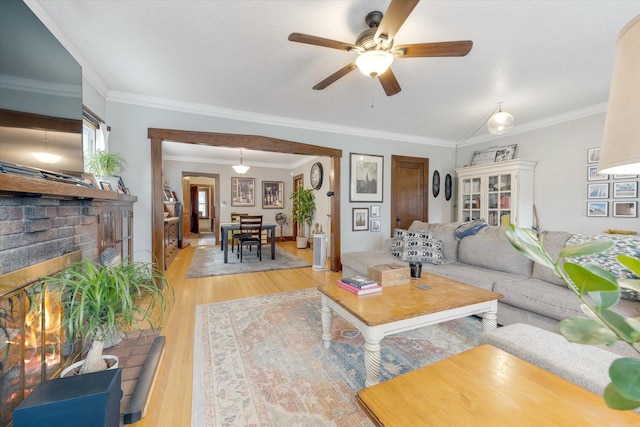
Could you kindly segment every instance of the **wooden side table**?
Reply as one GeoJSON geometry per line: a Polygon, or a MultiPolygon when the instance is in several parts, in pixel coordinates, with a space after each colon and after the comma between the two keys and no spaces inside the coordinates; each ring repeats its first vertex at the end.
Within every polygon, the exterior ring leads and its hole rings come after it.
{"type": "Polygon", "coordinates": [[[602,397],[595,394],[497,348],[487,345],[483,345],[360,391],[357,395],[358,402],[377,426],[396,427],[425,425],[432,426],[508,426],[636,426],[640,425],[640,416],[634,412],[613,410],[606,406],[602,397]]]}

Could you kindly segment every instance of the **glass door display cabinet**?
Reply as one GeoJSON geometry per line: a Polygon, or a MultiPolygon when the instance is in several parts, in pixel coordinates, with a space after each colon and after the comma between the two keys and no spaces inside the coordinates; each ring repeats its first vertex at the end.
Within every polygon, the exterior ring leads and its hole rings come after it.
{"type": "Polygon", "coordinates": [[[519,227],[529,228],[534,226],[533,206],[534,171],[536,162],[520,159],[505,161],[455,169],[458,180],[457,221],[466,221],[483,218],[489,225],[506,227],[512,223],[519,227]]]}

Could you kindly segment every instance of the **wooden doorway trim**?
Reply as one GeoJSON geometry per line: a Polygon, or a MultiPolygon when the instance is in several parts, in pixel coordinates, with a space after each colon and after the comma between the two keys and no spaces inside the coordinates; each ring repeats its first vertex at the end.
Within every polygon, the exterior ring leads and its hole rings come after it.
{"type": "MultiPolygon", "coordinates": [[[[297,190],[298,186],[304,186],[304,174],[299,174],[295,176],[294,175],[292,182],[292,192],[295,192],[297,190]]],[[[297,241],[298,233],[298,223],[294,221],[292,224],[292,227],[293,241],[297,241]]]]}
{"type": "Polygon", "coordinates": [[[341,271],[340,252],[340,167],[342,150],[256,135],[228,134],[206,132],[148,128],[148,137],[151,141],[152,215],[152,252],[156,265],[161,272],[163,268],[162,261],[164,257],[163,234],[164,227],[163,206],[163,164],[162,141],[167,140],[173,142],[242,148],[279,153],[290,153],[304,155],[326,156],[331,158],[329,176],[330,188],[334,194],[331,200],[330,261],[331,271],[341,271]]]}

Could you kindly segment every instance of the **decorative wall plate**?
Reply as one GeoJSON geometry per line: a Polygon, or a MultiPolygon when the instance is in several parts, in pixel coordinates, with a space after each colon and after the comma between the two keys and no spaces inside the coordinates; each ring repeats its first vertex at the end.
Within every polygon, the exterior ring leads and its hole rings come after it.
{"type": "Polygon", "coordinates": [[[438,197],[440,190],[440,175],[438,171],[436,170],[433,175],[432,182],[432,192],[434,197],[438,197]]]}
{"type": "Polygon", "coordinates": [[[450,174],[447,174],[445,178],[444,190],[445,192],[445,198],[448,202],[451,199],[452,195],[452,178],[450,174]]]}

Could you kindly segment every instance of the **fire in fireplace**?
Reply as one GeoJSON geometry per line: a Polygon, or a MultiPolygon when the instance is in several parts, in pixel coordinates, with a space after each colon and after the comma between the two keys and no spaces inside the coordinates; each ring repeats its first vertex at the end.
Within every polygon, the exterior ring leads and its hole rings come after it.
{"type": "Polygon", "coordinates": [[[4,427],[10,425],[14,408],[41,382],[59,376],[60,372],[76,355],[72,344],[68,341],[64,330],[61,326],[64,314],[60,293],[56,288],[55,283],[43,283],[39,277],[55,274],[81,257],[81,252],[78,251],[4,275],[0,277],[0,405],[0,426],[4,427]]]}

